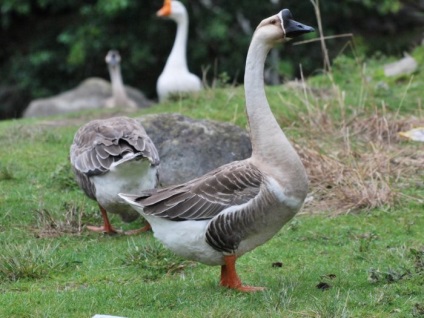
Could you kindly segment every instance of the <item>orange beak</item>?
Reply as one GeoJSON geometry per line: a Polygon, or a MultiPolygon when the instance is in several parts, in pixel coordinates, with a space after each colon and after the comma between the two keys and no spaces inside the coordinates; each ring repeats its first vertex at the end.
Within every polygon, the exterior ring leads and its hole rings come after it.
{"type": "Polygon", "coordinates": [[[157,11],[156,15],[159,17],[163,17],[168,16],[171,14],[171,0],[165,0],[162,8],[158,11],[157,11]]]}

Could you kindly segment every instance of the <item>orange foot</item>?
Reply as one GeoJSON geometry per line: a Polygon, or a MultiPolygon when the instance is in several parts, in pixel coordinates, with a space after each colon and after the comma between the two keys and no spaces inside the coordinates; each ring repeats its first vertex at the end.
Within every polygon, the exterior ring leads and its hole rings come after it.
{"type": "Polygon", "coordinates": [[[125,231],[124,230],[123,234],[128,235],[136,235],[140,233],[146,232],[150,230],[151,230],[151,226],[148,222],[143,228],[133,230],[125,231]]]}
{"type": "Polygon", "coordinates": [[[220,285],[229,288],[237,290],[243,292],[251,292],[262,291],[266,288],[262,287],[258,287],[248,286],[242,285],[241,281],[236,272],[235,266],[236,258],[234,254],[229,256],[224,256],[225,265],[222,265],[221,270],[221,276],[220,285]]]}
{"type": "Polygon", "coordinates": [[[102,227],[91,226],[87,226],[86,228],[91,231],[95,232],[102,233],[109,235],[123,234],[128,236],[135,235],[145,232],[151,229],[150,225],[147,225],[143,227],[143,228],[125,231],[119,230],[115,230],[114,228],[101,226],[102,227]]]}
{"type": "Polygon", "coordinates": [[[87,226],[86,228],[91,231],[108,234],[109,235],[114,235],[119,233],[121,232],[114,229],[111,227],[99,226],[101,227],[93,226],[87,226]]]}
{"type": "Polygon", "coordinates": [[[235,289],[242,292],[252,292],[263,291],[267,288],[263,287],[262,287],[248,286],[243,285],[235,289]]]}
{"type": "Polygon", "coordinates": [[[111,225],[107,215],[107,211],[99,204],[98,205],[100,209],[103,221],[103,226],[99,227],[91,226],[87,226],[87,229],[95,232],[99,232],[107,234],[112,235],[119,233],[119,232],[114,229],[111,225]]]}
{"type": "Polygon", "coordinates": [[[143,228],[134,230],[124,231],[119,230],[115,230],[112,226],[107,215],[107,211],[99,204],[99,206],[101,213],[103,221],[103,226],[99,227],[93,226],[87,226],[87,229],[96,232],[104,233],[109,235],[120,234],[131,235],[135,235],[140,233],[145,232],[151,229],[151,227],[149,223],[146,224],[143,228]]]}

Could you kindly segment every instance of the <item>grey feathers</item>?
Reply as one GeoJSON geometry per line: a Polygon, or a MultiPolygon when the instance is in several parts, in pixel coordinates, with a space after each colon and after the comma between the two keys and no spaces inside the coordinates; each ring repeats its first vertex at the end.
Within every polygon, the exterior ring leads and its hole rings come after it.
{"type": "Polygon", "coordinates": [[[72,167],[76,175],[76,179],[80,186],[90,198],[95,199],[95,192],[94,185],[90,182],[89,177],[96,175],[100,175],[108,172],[112,165],[132,159],[137,158],[146,158],[153,167],[159,164],[159,156],[156,148],[140,123],[134,119],[126,117],[114,117],[109,119],[91,121],[80,128],[75,135],[73,143],[70,149],[70,159],[72,167]]]}
{"type": "Polygon", "coordinates": [[[258,195],[260,186],[262,181],[262,176],[259,170],[254,166],[246,161],[236,161],[221,167],[201,177],[181,185],[173,186],[157,190],[144,191],[135,201],[144,207],[144,213],[161,217],[176,221],[183,220],[200,220],[213,218],[225,209],[232,206],[244,204],[253,198],[258,195]]]}

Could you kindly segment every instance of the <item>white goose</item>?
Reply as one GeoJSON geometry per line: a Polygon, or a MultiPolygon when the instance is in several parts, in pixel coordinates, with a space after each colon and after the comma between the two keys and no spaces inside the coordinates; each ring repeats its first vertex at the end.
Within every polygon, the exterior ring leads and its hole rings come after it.
{"type": "Polygon", "coordinates": [[[163,7],[156,13],[160,17],[168,17],[177,23],[177,31],[174,44],[163,71],[159,77],[157,83],[157,93],[160,101],[162,102],[172,95],[176,95],[199,91],[202,89],[202,84],[200,78],[189,72],[186,57],[186,50],[189,24],[187,10],[181,2],[173,0],[165,0],[163,7]]]}
{"type": "Polygon", "coordinates": [[[127,96],[123,82],[121,71],[120,67],[121,57],[118,51],[114,50],[110,50],[107,54],[105,58],[106,63],[107,63],[111,81],[112,91],[112,97],[106,101],[106,108],[123,107],[133,109],[137,109],[137,104],[131,99],[127,96]]]}
{"type": "Polygon", "coordinates": [[[201,177],[183,184],[156,190],[143,192],[139,195],[119,194],[123,198],[145,217],[151,224],[155,237],[178,255],[210,265],[221,265],[221,285],[243,291],[255,291],[263,288],[242,285],[235,268],[236,259],[272,238],[297,212],[304,202],[308,189],[308,179],[301,160],[281,129],[271,111],[265,94],[263,73],[265,60],[270,49],[276,44],[305,33],[313,31],[313,28],[294,21],[289,10],[284,9],[280,13],[262,21],[255,31],[248,52],[245,73],[245,87],[246,107],[253,150],[250,158],[225,165],[201,177]]]}
{"type": "MultiPolygon", "coordinates": [[[[70,162],[76,177],[76,181],[88,197],[97,201],[103,218],[103,227],[87,226],[89,230],[111,234],[118,232],[111,226],[106,212],[119,214],[124,221],[131,222],[140,216],[117,195],[121,192],[136,192],[154,188],[158,185],[158,173],[159,157],[156,148],[140,123],[134,119],[126,117],[114,117],[109,119],[90,121],[77,131],[70,149],[70,162]]],[[[126,234],[135,234],[151,229],[149,224],[141,229],[124,232],[126,234]]]]}

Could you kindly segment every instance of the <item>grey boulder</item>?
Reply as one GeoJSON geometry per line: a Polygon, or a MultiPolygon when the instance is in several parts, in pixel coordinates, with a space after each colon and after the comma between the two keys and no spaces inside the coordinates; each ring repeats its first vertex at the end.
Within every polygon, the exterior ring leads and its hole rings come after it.
{"type": "Polygon", "coordinates": [[[251,145],[248,133],[239,127],[228,123],[206,120],[198,120],[177,114],[154,114],[138,118],[148,134],[157,147],[160,157],[160,182],[162,186],[165,186],[182,183],[203,175],[212,170],[220,166],[233,161],[247,159],[251,154],[251,145]]]}

